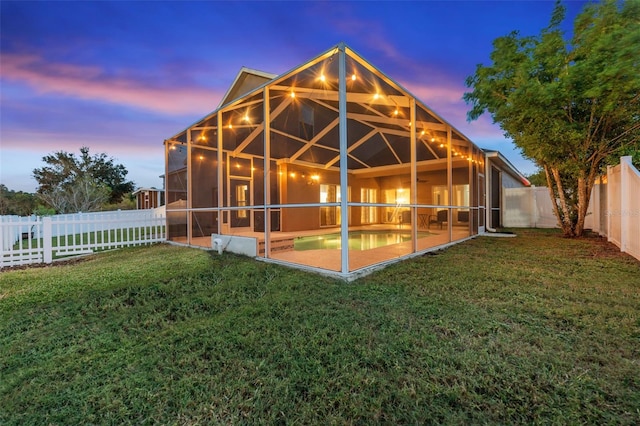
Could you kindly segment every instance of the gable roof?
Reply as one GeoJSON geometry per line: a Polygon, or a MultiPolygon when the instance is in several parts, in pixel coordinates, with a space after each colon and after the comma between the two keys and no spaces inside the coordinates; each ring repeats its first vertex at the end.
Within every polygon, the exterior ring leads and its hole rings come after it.
{"type": "Polygon", "coordinates": [[[131,193],[133,194],[131,195],[135,195],[139,193],[146,192],[154,191],[158,192],[162,192],[165,190],[153,187],[149,188],[150,187],[141,187],[131,193]]]}
{"type": "Polygon", "coordinates": [[[531,184],[527,178],[501,153],[499,151],[487,149],[482,149],[487,159],[492,159],[496,164],[500,165],[502,169],[521,182],[526,186],[530,186],[531,184]]]}
{"type": "Polygon", "coordinates": [[[236,99],[269,81],[277,77],[277,75],[245,67],[242,67],[236,76],[233,82],[223,97],[218,106],[218,108],[236,99]]]}
{"type": "MultiPolygon", "coordinates": [[[[344,49],[347,57],[348,105],[347,117],[349,128],[348,168],[354,173],[380,173],[380,166],[385,166],[390,174],[393,168],[402,167],[408,163],[412,153],[404,141],[414,132],[417,143],[416,159],[422,170],[432,167],[447,167],[447,140],[451,140],[453,161],[461,165],[461,161],[478,162],[479,148],[467,137],[410,92],[344,44],[340,43],[306,62],[280,75],[276,75],[243,67],[216,109],[169,140],[179,143],[186,143],[188,129],[193,140],[199,139],[206,145],[218,128],[217,115],[224,114],[223,133],[234,134],[229,140],[230,155],[262,155],[261,135],[266,126],[261,121],[262,90],[268,86],[271,100],[270,122],[272,147],[271,154],[273,158],[327,169],[339,167],[338,125],[339,121],[338,61],[334,60],[340,49],[344,49]],[[303,113],[301,104],[313,107],[314,112],[309,125],[315,128],[308,134],[301,134],[305,127],[299,124],[303,113]],[[415,105],[415,123],[410,116],[412,105],[415,105]],[[255,121],[250,115],[250,111],[258,111],[255,121]]],[[[521,181],[524,177],[501,156],[521,181]]]]}

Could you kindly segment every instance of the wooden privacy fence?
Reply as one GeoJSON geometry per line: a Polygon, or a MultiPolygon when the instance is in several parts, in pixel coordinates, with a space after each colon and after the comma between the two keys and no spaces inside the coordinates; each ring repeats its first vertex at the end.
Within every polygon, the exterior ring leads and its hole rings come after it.
{"type": "Polygon", "coordinates": [[[0,268],[37,263],[52,263],[54,259],[129,246],[157,243],[166,240],[164,207],[159,209],[89,213],[83,213],[45,217],[0,216],[0,242],[2,250],[0,257],[0,268]]]}

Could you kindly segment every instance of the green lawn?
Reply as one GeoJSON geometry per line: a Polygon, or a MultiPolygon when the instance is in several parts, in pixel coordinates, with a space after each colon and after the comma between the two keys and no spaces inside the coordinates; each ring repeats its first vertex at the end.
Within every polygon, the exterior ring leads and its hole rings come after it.
{"type": "Polygon", "coordinates": [[[162,245],[124,249],[92,256],[74,264],[0,272],[0,424],[208,424],[212,423],[461,424],[640,424],[640,262],[618,252],[597,238],[563,239],[557,231],[517,230],[518,238],[478,238],[440,252],[396,264],[350,284],[233,255],[211,255],[206,251],[162,245]]]}

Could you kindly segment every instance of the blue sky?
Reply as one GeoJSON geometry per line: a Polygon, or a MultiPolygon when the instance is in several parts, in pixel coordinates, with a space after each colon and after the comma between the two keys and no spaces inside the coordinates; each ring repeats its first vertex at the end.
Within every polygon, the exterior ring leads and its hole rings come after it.
{"type": "MultiPolygon", "coordinates": [[[[535,171],[534,164],[524,159],[488,116],[470,123],[466,119],[467,106],[462,99],[465,78],[474,72],[477,63],[488,64],[493,40],[516,29],[523,35],[535,35],[549,23],[554,1],[304,2],[145,2],[20,2],[0,1],[0,182],[10,189],[34,192],[38,187],[31,170],[43,166],[42,156],[61,150],[78,153],[81,146],[88,146],[93,154],[103,152],[125,166],[138,187],[162,186],[160,175],[164,173],[163,141],[213,110],[242,66],[280,74],[302,63],[342,41],[402,85],[481,147],[499,150],[526,175],[535,171]]],[[[566,31],[570,33],[571,23],[586,1],[567,1],[566,31]]]]}

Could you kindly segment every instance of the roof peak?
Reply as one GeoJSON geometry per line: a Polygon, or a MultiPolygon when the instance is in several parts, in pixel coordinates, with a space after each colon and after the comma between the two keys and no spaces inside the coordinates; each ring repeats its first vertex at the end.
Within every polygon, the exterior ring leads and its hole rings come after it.
{"type": "Polygon", "coordinates": [[[218,108],[232,100],[245,94],[259,86],[265,82],[274,79],[278,75],[243,66],[242,66],[228,89],[223,96],[218,106],[218,108]],[[254,78],[250,79],[251,75],[254,78]]]}

